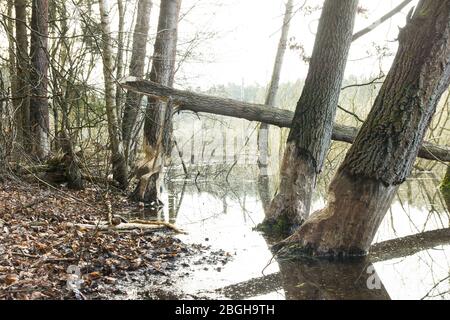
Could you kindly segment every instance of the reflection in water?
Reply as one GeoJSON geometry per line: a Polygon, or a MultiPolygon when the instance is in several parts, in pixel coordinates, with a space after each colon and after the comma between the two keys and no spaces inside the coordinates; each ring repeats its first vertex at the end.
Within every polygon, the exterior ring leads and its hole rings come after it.
{"type": "Polygon", "coordinates": [[[378,276],[373,265],[364,259],[364,260],[345,262],[334,262],[319,260],[306,259],[297,261],[279,261],[280,271],[282,278],[282,283],[285,293],[286,299],[308,300],[351,299],[378,300],[388,300],[390,297],[381,280],[378,276]]]}
{"type": "MultiPolygon", "coordinates": [[[[422,174],[407,181],[400,189],[377,234],[371,255],[362,261],[334,262],[320,260],[280,261],[275,260],[262,235],[252,230],[264,218],[264,211],[274,193],[274,182],[267,180],[257,182],[256,173],[248,168],[234,168],[228,184],[222,179],[198,179],[196,184],[190,181],[172,179],[166,186],[165,201],[168,205],[161,214],[164,219],[174,222],[190,234],[179,236],[183,241],[208,244],[214,249],[223,249],[234,257],[232,261],[224,266],[211,265],[207,270],[193,263],[190,267],[192,276],[179,283],[180,288],[188,292],[230,298],[269,299],[450,299],[450,231],[449,216],[438,190],[439,179],[429,174],[422,174]],[[424,234],[416,235],[425,231],[429,231],[424,234]]],[[[313,210],[320,208],[325,204],[321,194],[325,194],[326,186],[319,181],[318,190],[313,202],[313,210]]]]}

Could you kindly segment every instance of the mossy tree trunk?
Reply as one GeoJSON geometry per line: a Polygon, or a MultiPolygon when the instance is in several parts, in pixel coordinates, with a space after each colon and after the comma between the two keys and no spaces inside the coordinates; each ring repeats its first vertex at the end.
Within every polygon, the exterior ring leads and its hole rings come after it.
{"type": "Polygon", "coordinates": [[[413,15],[408,17],[409,22],[399,35],[399,49],[390,71],[375,101],[372,109],[337,173],[330,184],[327,207],[313,214],[287,242],[301,248],[314,255],[326,255],[341,256],[366,254],[399,186],[410,174],[424,136],[441,97],[450,84],[450,0],[441,1],[425,0],[420,2],[413,15]]]}

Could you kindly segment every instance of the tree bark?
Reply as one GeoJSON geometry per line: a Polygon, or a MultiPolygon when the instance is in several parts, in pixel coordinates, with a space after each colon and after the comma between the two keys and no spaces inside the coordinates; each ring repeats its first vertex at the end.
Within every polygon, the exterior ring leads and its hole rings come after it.
{"type": "MultiPolygon", "coordinates": [[[[137,176],[139,180],[138,184],[131,197],[137,201],[150,202],[159,202],[159,176],[164,164],[165,155],[169,155],[171,150],[171,143],[170,139],[172,128],[172,106],[170,102],[166,104],[156,99],[149,97],[147,104],[145,115],[144,132],[144,146],[145,158],[139,165],[137,176]]],[[[181,0],[168,0],[161,3],[158,25],[157,37],[155,41],[152,68],[150,75],[150,80],[170,87],[173,83],[175,68],[177,37],[178,20],[181,3],[181,0]]]]}
{"type": "MultiPolygon", "coordinates": [[[[151,0],[140,0],[138,3],[137,15],[133,37],[133,42],[131,59],[129,69],[129,75],[137,77],[143,77],[144,73],[146,53],[146,44],[148,40],[150,13],[152,5],[151,0]]],[[[133,91],[127,91],[122,124],[122,133],[127,163],[130,163],[129,159],[130,147],[133,130],[135,126],[141,103],[142,95],[139,94],[133,91]]]]}
{"type": "MultiPolygon", "coordinates": [[[[254,104],[235,100],[216,97],[176,89],[165,86],[149,81],[139,79],[127,78],[122,84],[125,88],[137,91],[142,94],[146,95],[166,101],[170,98],[175,107],[174,112],[183,110],[190,111],[197,113],[207,113],[245,119],[251,121],[263,122],[272,125],[289,128],[292,126],[292,121],[295,114],[291,111],[279,108],[273,108],[260,104],[254,104]]],[[[423,142],[419,152],[418,157],[429,160],[436,160],[446,162],[450,162],[450,147],[435,145],[428,142],[423,142]]],[[[332,139],[339,142],[353,143],[358,132],[359,128],[337,124],[333,124],[332,139]]]]}
{"type": "Polygon", "coordinates": [[[13,16],[14,4],[14,0],[8,0],[7,5],[8,18],[7,21],[5,20],[7,30],[8,42],[9,71],[11,92],[12,104],[15,114],[16,126],[16,130],[19,143],[22,143],[21,135],[22,137],[21,127],[20,106],[21,108],[20,100],[16,98],[18,97],[17,90],[17,83],[18,79],[17,75],[16,58],[16,40],[14,36],[14,23],[13,16]]]}
{"type": "Polygon", "coordinates": [[[31,62],[30,83],[31,87],[30,106],[30,119],[32,139],[32,156],[42,161],[48,158],[50,153],[49,132],[49,116],[47,92],[48,80],[48,68],[49,64],[48,53],[48,0],[32,0],[31,32],[30,55],[31,62]]]}
{"type": "Polygon", "coordinates": [[[441,192],[444,197],[445,202],[448,210],[450,211],[450,166],[447,166],[446,173],[440,188],[441,192]]]}
{"type": "Polygon", "coordinates": [[[30,66],[29,62],[28,49],[27,24],[27,17],[26,10],[27,0],[15,0],[14,4],[15,8],[16,34],[16,47],[17,85],[16,98],[21,108],[15,111],[15,118],[18,130],[19,141],[25,152],[30,151],[30,141],[31,137],[30,120],[30,110],[29,105],[30,101],[29,72],[30,66]]]}
{"type": "Polygon", "coordinates": [[[297,226],[308,217],[311,205],[312,193],[315,187],[316,175],[321,172],[323,163],[331,141],[333,124],[344,74],[348,54],[352,40],[354,23],[358,1],[354,0],[335,1],[326,0],[323,8],[308,73],[300,99],[297,105],[281,168],[279,192],[274,198],[263,223],[266,230],[276,233],[289,233],[297,226]]]}
{"type": "Polygon", "coordinates": [[[421,143],[441,97],[450,84],[450,1],[425,0],[420,2],[413,16],[408,18],[409,22],[399,35],[399,49],[391,69],[375,101],[373,108],[330,185],[327,207],[313,214],[287,242],[300,247],[309,254],[338,256],[361,255],[366,254],[382,220],[399,186],[410,174],[421,143]]]}
{"type": "Polygon", "coordinates": [[[114,79],[112,73],[113,68],[111,39],[110,34],[109,9],[105,0],[99,0],[99,6],[101,19],[102,37],[103,48],[102,49],[103,71],[105,86],[105,105],[108,123],[108,127],[109,139],[111,147],[112,155],[113,176],[114,180],[118,182],[121,188],[125,189],[128,184],[128,170],[123,151],[123,146],[120,135],[120,131],[118,125],[115,103],[114,84],[114,79]]]}
{"type": "MultiPolygon", "coordinates": [[[[293,4],[293,0],[289,0],[286,4],[286,8],[282,26],[281,35],[278,46],[274,65],[272,75],[265,102],[266,106],[275,107],[275,100],[279,85],[282,66],[285,53],[287,46],[287,40],[291,18],[292,18],[293,4]]],[[[265,123],[261,123],[258,132],[257,142],[258,144],[258,160],[259,174],[262,178],[268,176],[269,143],[269,126],[265,123]]]]}

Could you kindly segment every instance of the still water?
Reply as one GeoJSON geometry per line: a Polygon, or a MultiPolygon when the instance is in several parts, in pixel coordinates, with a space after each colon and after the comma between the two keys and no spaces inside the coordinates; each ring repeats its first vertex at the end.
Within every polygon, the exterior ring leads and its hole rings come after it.
{"type": "MultiPolygon", "coordinates": [[[[264,237],[258,232],[253,230],[264,217],[263,203],[268,199],[262,199],[256,176],[256,170],[244,168],[234,168],[227,182],[224,176],[205,175],[186,180],[179,176],[173,176],[165,186],[163,200],[166,205],[158,217],[172,222],[189,233],[178,237],[184,242],[208,244],[212,249],[223,250],[233,258],[225,266],[218,262],[207,267],[192,265],[190,275],[177,283],[180,289],[185,292],[223,298],[260,299],[450,299],[450,243],[447,236],[440,242],[432,232],[421,238],[420,245],[415,243],[387,251],[380,256],[371,256],[363,261],[337,262],[318,260],[294,261],[282,261],[274,258],[264,237]]],[[[402,185],[373,242],[379,243],[424,232],[449,228],[449,215],[439,191],[439,176],[431,174],[420,174],[412,177],[402,185]]],[[[324,196],[328,180],[319,182],[318,191],[314,198],[313,209],[320,209],[325,205],[324,196]]],[[[274,193],[276,182],[272,179],[270,195],[274,193]]]]}

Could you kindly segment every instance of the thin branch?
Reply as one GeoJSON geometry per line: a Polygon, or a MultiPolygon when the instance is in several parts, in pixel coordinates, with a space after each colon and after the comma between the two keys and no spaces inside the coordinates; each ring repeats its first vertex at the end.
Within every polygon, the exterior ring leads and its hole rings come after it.
{"type": "Polygon", "coordinates": [[[377,20],[367,27],[354,34],[353,37],[352,41],[354,41],[365,35],[370,32],[399,12],[413,0],[404,0],[404,1],[392,10],[377,20]]]}

